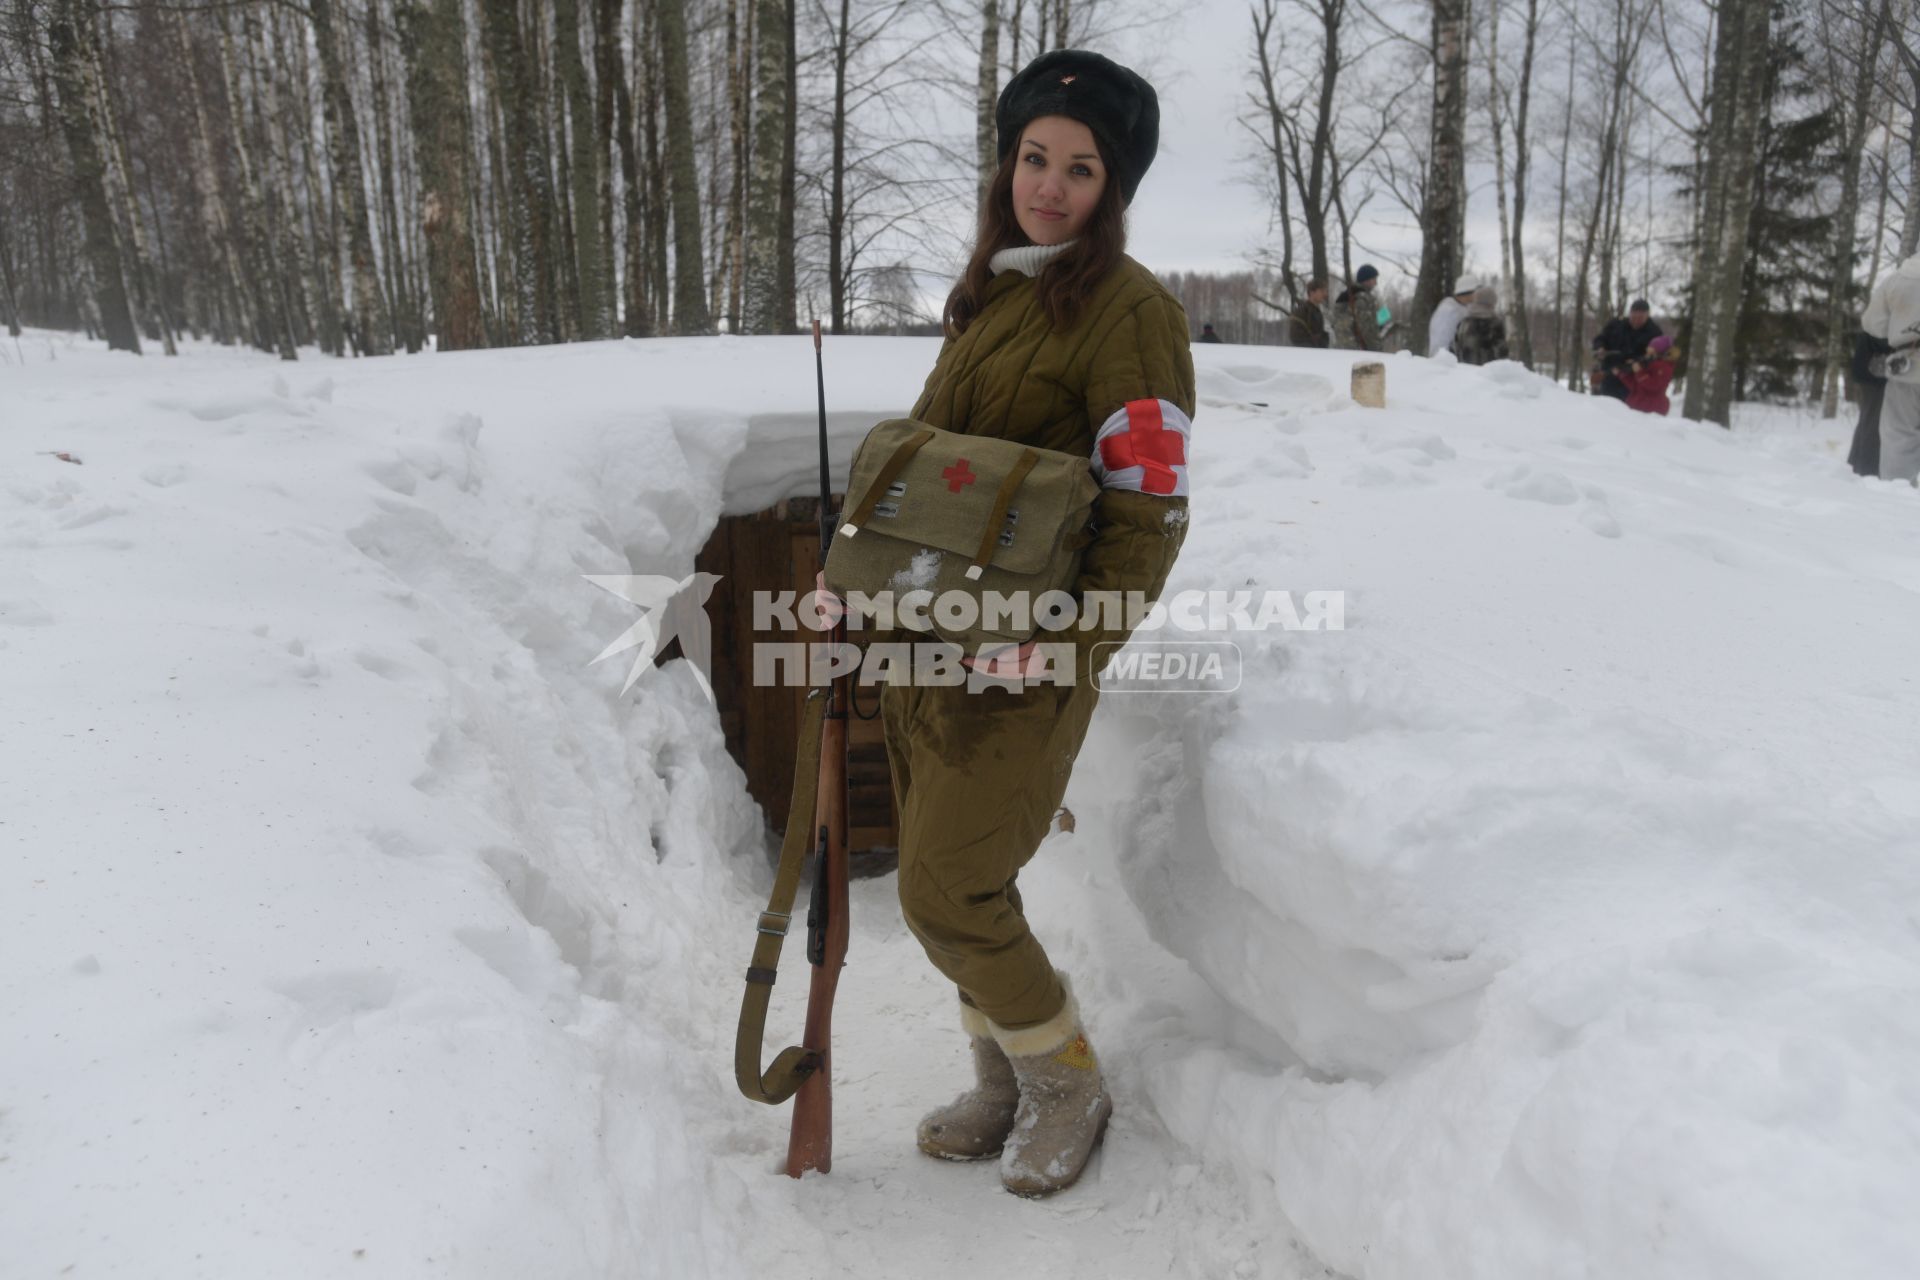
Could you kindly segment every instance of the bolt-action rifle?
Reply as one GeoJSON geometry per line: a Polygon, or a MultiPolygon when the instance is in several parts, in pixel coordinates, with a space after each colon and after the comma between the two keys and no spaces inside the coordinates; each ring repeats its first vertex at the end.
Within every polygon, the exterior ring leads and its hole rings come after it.
{"type": "MultiPolygon", "coordinates": [[[[738,1086],[749,1099],[773,1105],[795,1099],[786,1170],[791,1177],[831,1168],[832,1126],[830,1030],[832,1007],[848,944],[848,821],[847,742],[852,673],[809,688],[797,747],[793,788],[782,852],[767,910],[760,915],[736,1038],[735,1070],[738,1086]],[[807,918],[807,957],[812,968],[802,1044],[783,1049],[763,1073],[760,1066],[766,1016],[802,868],[810,847],[814,869],[807,918]]],[[[819,414],[819,567],[823,568],[837,523],[833,515],[820,324],[813,324],[819,414]]],[[[838,653],[847,637],[844,615],[824,637],[827,653],[838,653]]]]}

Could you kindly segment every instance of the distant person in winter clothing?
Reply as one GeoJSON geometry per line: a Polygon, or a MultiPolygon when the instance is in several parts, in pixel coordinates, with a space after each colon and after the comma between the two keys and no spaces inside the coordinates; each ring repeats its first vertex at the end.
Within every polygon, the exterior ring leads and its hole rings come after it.
{"type": "Polygon", "coordinates": [[[1431,357],[1451,349],[1458,327],[1467,314],[1468,307],[1479,288],[1477,277],[1467,273],[1456,280],[1453,294],[1439,303],[1430,318],[1427,353],[1431,357]]]}
{"type": "Polygon", "coordinates": [[[1317,279],[1308,283],[1304,296],[1296,302],[1288,317],[1287,331],[1289,345],[1296,347],[1327,349],[1332,341],[1324,308],[1328,298],[1328,287],[1326,281],[1317,279]]]}
{"type": "Polygon", "coordinates": [[[1880,444],[1879,435],[1882,406],[1887,380],[1885,376],[1885,358],[1892,348],[1882,339],[1862,331],[1856,334],[1850,369],[1860,412],[1847,459],[1855,474],[1877,478],[1879,471],[1880,444]]]}
{"type": "Polygon", "coordinates": [[[1377,284],[1378,270],[1370,264],[1363,264],[1355,274],[1353,283],[1336,298],[1331,325],[1332,344],[1339,348],[1379,352],[1385,349],[1385,340],[1373,292],[1377,284]]]}
{"type": "Polygon", "coordinates": [[[1595,393],[1625,401],[1628,393],[1626,385],[1618,376],[1618,371],[1630,362],[1644,357],[1650,343],[1664,333],[1651,318],[1649,302],[1642,298],[1631,303],[1628,315],[1611,319],[1593,340],[1592,349],[1596,363],[1592,386],[1595,393]]]}
{"type": "Polygon", "coordinates": [[[1878,475],[1883,479],[1920,480],[1920,369],[1915,368],[1916,348],[1920,346],[1920,254],[1903,261],[1874,287],[1863,316],[1862,329],[1888,346],[1888,354],[1874,357],[1876,373],[1883,372],[1886,378],[1880,410],[1878,475]]]}
{"type": "Polygon", "coordinates": [[[1627,404],[1630,409],[1665,417],[1671,409],[1667,392],[1674,375],[1676,354],[1671,337],[1663,335],[1650,340],[1645,356],[1622,367],[1616,374],[1628,389],[1627,404]]]}
{"type": "Polygon", "coordinates": [[[1454,337],[1452,351],[1463,364],[1477,366],[1508,358],[1509,352],[1506,322],[1499,312],[1497,291],[1489,285],[1478,289],[1454,337]]]}
{"type": "Polygon", "coordinates": [[[1212,322],[1208,321],[1203,324],[1203,328],[1198,341],[1204,343],[1222,343],[1223,339],[1218,335],[1212,322]]]}

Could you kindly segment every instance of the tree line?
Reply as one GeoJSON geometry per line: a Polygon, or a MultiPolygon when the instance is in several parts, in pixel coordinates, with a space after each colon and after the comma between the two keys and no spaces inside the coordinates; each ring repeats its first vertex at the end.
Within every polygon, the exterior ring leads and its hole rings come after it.
{"type": "MultiPolygon", "coordinates": [[[[991,107],[1008,75],[1046,48],[1106,44],[1181,15],[1167,0],[7,0],[0,40],[0,305],[9,323],[85,329],[128,351],[200,334],[281,353],[371,354],[657,334],[786,332],[816,312],[835,328],[924,329],[995,159],[991,107]],[[943,133],[933,119],[972,119],[970,134],[943,133]]],[[[1919,241],[1920,0],[1246,0],[1244,138],[1273,214],[1263,246],[1238,285],[1259,311],[1232,329],[1252,336],[1318,276],[1338,285],[1370,259],[1414,282],[1397,320],[1413,334],[1467,269],[1498,282],[1516,357],[1579,386],[1589,332],[1641,295],[1680,319],[1689,415],[1724,421],[1731,399],[1813,395],[1836,408],[1848,331],[1872,280],[1919,241]]]]}
{"type": "Polygon", "coordinates": [[[821,314],[836,331],[919,321],[929,260],[945,272],[950,254],[929,246],[959,207],[969,217],[980,155],[930,135],[922,119],[931,100],[992,121],[989,93],[1033,54],[1121,26],[1149,6],[1106,0],[542,0],[8,0],[0,42],[0,303],[12,332],[24,323],[86,330],[129,352],[194,333],[296,357],[301,347],[365,355],[661,334],[793,332],[802,312],[821,314]]]}

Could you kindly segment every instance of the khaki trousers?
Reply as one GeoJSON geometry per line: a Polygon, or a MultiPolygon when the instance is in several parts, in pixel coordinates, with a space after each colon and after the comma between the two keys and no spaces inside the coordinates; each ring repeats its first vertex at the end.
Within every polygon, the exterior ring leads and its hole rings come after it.
{"type": "Polygon", "coordinates": [[[1065,991],[1023,913],[1015,877],[1037,850],[1058,808],[1099,695],[1090,682],[1069,686],[989,687],[970,694],[965,686],[886,686],[881,695],[882,714],[899,824],[899,896],[904,918],[935,966],[959,988],[961,998],[1001,1026],[1014,1030],[1048,1021],[1064,1007],[1065,991]]]}

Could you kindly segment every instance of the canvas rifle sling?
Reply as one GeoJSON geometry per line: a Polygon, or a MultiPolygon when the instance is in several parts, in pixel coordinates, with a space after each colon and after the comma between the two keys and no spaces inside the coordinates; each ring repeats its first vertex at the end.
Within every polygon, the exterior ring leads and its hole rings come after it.
{"type": "Polygon", "coordinates": [[[737,1085],[747,1098],[774,1106],[786,1101],[819,1066],[818,1053],[796,1045],[782,1050],[763,1074],[760,1068],[765,1023],[781,950],[787,933],[802,867],[814,834],[822,729],[830,688],[821,686],[808,693],[798,740],[792,792],[782,850],[767,910],[760,915],[736,1036],[735,1067],[737,1085]]]}

